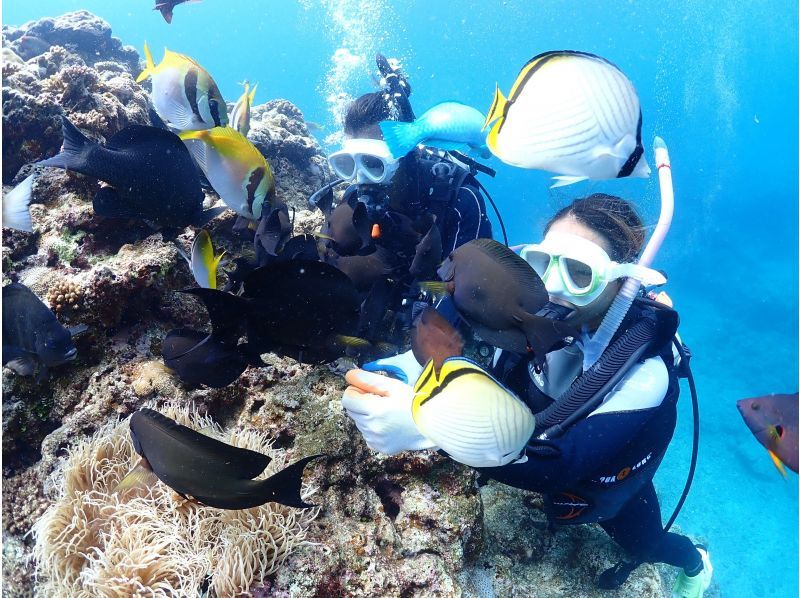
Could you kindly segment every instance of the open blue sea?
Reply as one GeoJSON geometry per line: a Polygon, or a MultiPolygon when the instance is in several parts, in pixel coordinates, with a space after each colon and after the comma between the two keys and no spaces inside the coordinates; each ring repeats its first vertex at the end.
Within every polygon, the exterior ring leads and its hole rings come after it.
{"type": "MultiPolygon", "coordinates": [[[[798,381],[798,3],[755,0],[748,2],[677,0],[672,2],[471,0],[433,2],[429,0],[210,0],[178,6],[171,26],[152,10],[152,0],[5,0],[2,23],[17,25],[33,19],[85,8],[110,22],[115,36],[140,50],[146,39],[158,61],[164,46],[196,58],[214,77],[226,99],[233,101],[241,94],[240,80],[259,82],[256,103],[285,97],[299,106],[307,119],[323,126],[317,134],[327,149],[338,147],[336,117],[347,98],[375,89],[370,77],[376,51],[400,59],[413,87],[412,102],[418,115],[439,101],[457,100],[487,111],[497,82],[507,93],[524,62],[545,50],[573,49],[596,53],[616,63],[635,83],[643,107],[643,135],[651,166],[653,135],[663,136],[670,148],[676,197],[673,227],[654,265],[669,273],[668,291],[681,315],[681,337],[691,347],[700,400],[701,444],[696,480],[677,524],[685,533],[707,542],[723,596],[798,596],[798,477],[783,480],[741,420],[735,400],[773,392],[796,392],[798,381]]],[[[511,243],[536,242],[549,215],[576,196],[606,191],[634,200],[651,225],[658,216],[658,179],[592,182],[550,191],[549,174],[516,169],[491,159],[498,176],[486,183],[503,215],[511,243]]],[[[689,392],[683,389],[678,432],[655,482],[667,517],[682,491],[690,456],[691,416],[689,392]]]]}

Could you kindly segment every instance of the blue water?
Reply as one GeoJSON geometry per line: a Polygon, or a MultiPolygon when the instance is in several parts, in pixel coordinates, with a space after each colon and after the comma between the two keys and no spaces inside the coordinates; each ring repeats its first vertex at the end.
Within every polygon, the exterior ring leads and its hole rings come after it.
{"type": "MultiPolygon", "coordinates": [[[[655,264],[670,274],[669,292],[682,316],[681,334],[692,349],[702,417],[700,455],[696,480],[678,523],[685,532],[709,541],[716,577],[725,596],[798,596],[798,477],[784,481],[742,423],[734,402],[739,398],[774,392],[795,392],[798,386],[798,91],[797,4],[763,0],[743,3],[683,0],[655,3],[620,1],[601,3],[509,0],[446,2],[373,0],[231,1],[211,0],[177,7],[171,27],[150,9],[151,1],[65,0],[5,1],[3,19],[8,25],[84,7],[108,20],[117,36],[140,49],[147,39],[158,61],[163,46],[192,56],[212,73],[227,100],[238,98],[242,79],[260,82],[256,103],[284,96],[300,106],[308,120],[326,125],[319,139],[335,135],[334,113],[338,93],[356,95],[373,89],[369,76],[375,51],[401,58],[413,86],[412,101],[418,113],[442,100],[458,100],[487,110],[497,81],[507,92],[521,66],[535,54],[552,49],[576,49],[597,53],[617,63],[637,85],[644,113],[643,135],[648,147],[655,133],[666,139],[671,152],[676,193],[676,213],[670,235],[655,264]]],[[[487,183],[505,216],[511,243],[538,240],[545,219],[574,197],[599,190],[633,199],[652,225],[658,214],[657,180],[594,182],[550,192],[547,174],[513,169],[492,160],[498,178],[487,183]]],[[[691,438],[690,402],[685,388],[677,436],[656,480],[665,511],[670,513],[684,483],[691,438]]]]}

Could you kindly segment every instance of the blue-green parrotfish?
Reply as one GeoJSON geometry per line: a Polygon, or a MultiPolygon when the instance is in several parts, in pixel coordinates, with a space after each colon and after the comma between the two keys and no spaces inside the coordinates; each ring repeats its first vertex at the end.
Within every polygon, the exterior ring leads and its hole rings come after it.
{"type": "Polygon", "coordinates": [[[483,132],[484,116],[476,109],[461,103],[449,101],[438,104],[428,110],[413,122],[384,121],[379,124],[385,141],[394,157],[399,158],[404,156],[419,144],[423,144],[445,150],[459,150],[470,149],[476,151],[483,157],[490,156],[485,144],[487,135],[483,132]]]}
{"type": "Polygon", "coordinates": [[[300,495],[303,471],[306,465],[321,455],[303,458],[266,479],[252,479],[261,474],[270,462],[270,457],[255,451],[232,446],[184,426],[154,410],[143,408],[133,414],[130,420],[130,432],[135,451],[142,459],[114,490],[119,493],[141,484],[150,485],[158,479],[183,496],[210,507],[234,510],[256,507],[269,502],[276,502],[290,507],[306,508],[314,506],[303,501],[300,495]]]}

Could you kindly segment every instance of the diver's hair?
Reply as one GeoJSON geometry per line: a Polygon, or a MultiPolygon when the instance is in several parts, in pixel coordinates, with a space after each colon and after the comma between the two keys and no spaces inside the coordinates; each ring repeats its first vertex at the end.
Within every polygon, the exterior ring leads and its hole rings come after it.
{"type": "Polygon", "coordinates": [[[379,91],[362,95],[352,102],[347,109],[344,121],[344,132],[348,135],[353,135],[361,129],[378,123],[385,120],[402,120],[395,105],[386,99],[385,92],[379,91]]]}
{"type": "Polygon", "coordinates": [[[632,204],[626,200],[615,196],[600,193],[596,193],[586,197],[577,199],[556,213],[545,226],[545,235],[556,221],[571,216],[607,239],[611,248],[610,256],[612,260],[622,263],[632,261],[643,248],[645,236],[644,225],[632,204]]]}

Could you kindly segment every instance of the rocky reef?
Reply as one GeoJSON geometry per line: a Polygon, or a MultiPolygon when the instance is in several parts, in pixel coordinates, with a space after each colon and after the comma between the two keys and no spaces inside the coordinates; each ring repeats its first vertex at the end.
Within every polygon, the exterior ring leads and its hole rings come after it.
{"type": "MultiPolygon", "coordinates": [[[[274,571],[258,576],[249,594],[260,596],[595,596],[595,577],[622,556],[599,528],[585,527],[548,532],[538,496],[493,484],[478,488],[475,472],[431,451],[384,457],[369,450],[339,404],[344,380],[326,367],[301,365],[291,360],[267,355],[268,366],[247,370],[235,384],[217,390],[184,386],[160,361],[160,342],[168,330],[181,326],[207,328],[206,311],[192,298],[174,291],[193,285],[192,277],[175,244],[188,249],[196,231],[187,227],[173,242],[143,223],[106,220],[93,213],[91,199],[99,185],[87,177],[52,169],[39,169],[33,188],[32,233],[3,229],[3,278],[24,283],[53,308],[63,324],[87,324],[88,330],[75,338],[79,359],[53,370],[49,379],[40,382],[3,370],[3,588],[7,596],[59,595],[43,553],[34,558],[32,527],[39,520],[39,538],[65,487],[64,469],[90,438],[98,438],[142,405],[183,405],[233,431],[254,430],[273,441],[271,447],[289,461],[311,454],[328,455],[305,475],[318,511],[303,516],[303,539],[274,571]]],[[[31,172],[28,164],[57,153],[61,143],[59,116],[64,113],[84,131],[102,141],[130,123],[150,123],[151,106],[146,89],[134,82],[140,62],[135,50],[111,36],[111,26],[84,10],[15,27],[3,27],[3,47],[18,57],[3,63],[3,183],[10,184],[31,172]]],[[[323,152],[306,127],[301,112],[287,100],[273,100],[253,108],[250,138],[273,166],[279,196],[296,211],[295,232],[306,232],[319,224],[319,216],[306,210],[306,197],[331,178],[323,152]]],[[[668,596],[661,574],[652,566],[641,567],[617,596],[668,596]]],[[[235,215],[229,210],[208,224],[216,245],[235,256],[249,253],[249,242],[230,233],[235,215]]],[[[103,569],[94,561],[89,577],[97,593],[84,589],[84,595],[110,595],[100,581],[103,569]]],[[[98,528],[88,527],[85,550],[90,549],[98,528]]],[[[208,589],[199,575],[196,585],[183,591],[208,589]]],[[[165,584],[152,595],[170,595],[165,584]]],[[[207,206],[219,200],[208,191],[207,206]]]]}

